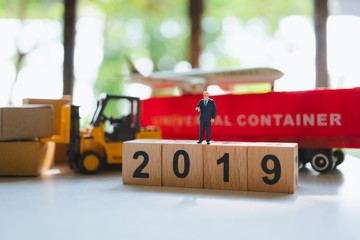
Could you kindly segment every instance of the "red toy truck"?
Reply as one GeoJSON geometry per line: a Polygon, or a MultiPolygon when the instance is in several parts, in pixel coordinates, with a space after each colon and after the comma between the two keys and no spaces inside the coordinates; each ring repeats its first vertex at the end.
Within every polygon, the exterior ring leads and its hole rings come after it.
{"type": "MultiPolygon", "coordinates": [[[[304,164],[311,162],[312,167],[319,172],[325,173],[343,162],[344,158],[341,148],[360,148],[360,88],[331,90],[327,89],[305,91],[287,92],[271,92],[263,94],[228,95],[213,96],[217,107],[217,116],[212,128],[211,140],[228,141],[295,142],[299,143],[299,160],[304,164]]],[[[153,98],[141,101],[141,125],[155,125],[161,127],[164,139],[198,139],[198,113],[194,110],[202,95],[185,95],[179,97],[153,98]]]]}

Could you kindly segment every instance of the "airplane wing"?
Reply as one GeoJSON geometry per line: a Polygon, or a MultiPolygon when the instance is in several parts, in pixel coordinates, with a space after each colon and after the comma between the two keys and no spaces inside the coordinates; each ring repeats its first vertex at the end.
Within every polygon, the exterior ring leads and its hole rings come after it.
{"type": "Polygon", "coordinates": [[[131,75],[131,81],[141,83],[149,86],[155,89],[161,89],[175,87],[179,87],[182,92],[186,94],[196,94],[201,93],[206,90],[207,86],[212,85],[217,85],[224,90],[231,91],[236,84],[249,83],[269,83],[273,86],[275,80],[283,76],[282,72],[273,68],[249,68],[245,69],[234,68],[230,69],[221,69],[209,71],[209,70],[194,69],[187,72],[154,72],[148,76],[144,76],[138,73],[131,75]]]}

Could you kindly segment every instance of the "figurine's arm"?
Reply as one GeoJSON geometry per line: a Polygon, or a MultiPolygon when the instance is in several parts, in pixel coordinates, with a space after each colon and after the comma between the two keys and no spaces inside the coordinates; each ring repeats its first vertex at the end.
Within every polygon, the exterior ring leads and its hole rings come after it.
{"type": "Polygon", "coordinates": [[[198,113],[199,112],[201,111],[200,107],[201,99],[195,109],[198,113]]]}
{"type": "Polygon", "coordinates": [[[211,113],[211,123],[213,123],[215,121],[216,113],[217,110],[216,109],[215,101],[213,101],[213,107],[211,113]]]}

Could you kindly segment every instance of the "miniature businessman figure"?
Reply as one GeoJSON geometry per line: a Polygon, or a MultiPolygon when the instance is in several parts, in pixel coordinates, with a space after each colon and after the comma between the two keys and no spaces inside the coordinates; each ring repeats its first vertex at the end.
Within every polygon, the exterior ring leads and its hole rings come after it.
{"type": "Polygon", "coordinates": [[[206,91],[203,92],[203,97],[204,97],[198,104],[195,110],[200,113],[200,118],[199,116],[200,123],[199,140],[197,143],[201,144],[203,140],[204,130],[206,127],[206,140],[207,144],[210,144],[211,124],[215,121],[216,113],[216,108],[214,100],[210,99],[209,97],[209,93],[206,91]]]}

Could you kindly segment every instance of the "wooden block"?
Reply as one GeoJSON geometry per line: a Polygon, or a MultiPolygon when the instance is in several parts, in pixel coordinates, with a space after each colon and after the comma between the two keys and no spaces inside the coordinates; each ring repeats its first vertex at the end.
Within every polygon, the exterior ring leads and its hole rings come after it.
{"type": "Polygon", "coordinates": [[[217,189],[238,190],[247,191],[247,146],[243,144],[230,143],[226,143],[216,142],[215,144],[209,145],[204,147],[204,188],[217,189]]]}
{"type": "Polygon", "coordinates": [[[122,175],[123,184],[153,185],[161,186],[162,182],[161,172],[161,168],[162,144],[163,140],[142,140],[138,140],[128,141],[123,143],[122,175]]]}
{"type": "Polygon", "coordinates": [[[189,187],[198,188],[203,188],[203,148],[206,145],[198,144],[197,145],[196,141],[175,141],[169,144],[163,144],[162,153],[162,168],[163,186],[189,187]]]}
{"type": "Polygon", "coordinates": [[[248,190],[251,191],[275,192],[290,193],[294,193],[297,187],[298,171],[298,147],[296,143],[256,143],[248,147],[248,190]]]}

